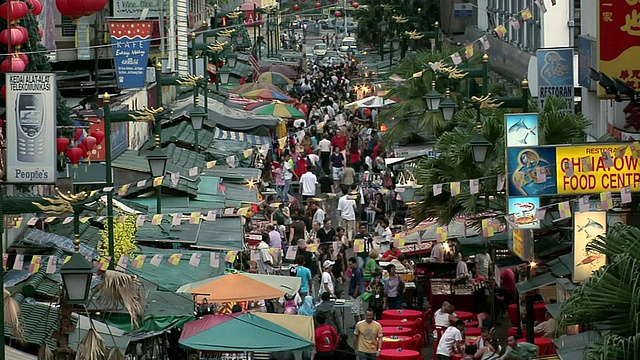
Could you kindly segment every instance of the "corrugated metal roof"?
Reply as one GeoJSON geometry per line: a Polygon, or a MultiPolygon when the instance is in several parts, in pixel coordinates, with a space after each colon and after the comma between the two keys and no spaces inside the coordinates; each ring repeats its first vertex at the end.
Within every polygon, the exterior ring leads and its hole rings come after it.
{"type": "MultiPolygon", "coordinates": [[[[195,142],[195,131],[189,121],[184,120],[168,128],[163,129],[161,138],[173,142],[180,144],[188,144],[189,146],[193,146],[195,142]]],[[[208,148],[213,143],[214,139],[212,132],[207,129],[198,130],[198,143],[200,147],[208,148]]]]}
{"type": "Polygon", "coordinates": [[[164,149],[165,153],[169,158],[171,163],[176,166],[181,167],[185,169],[189,169],[196,166],[201,169],[205,167],[206,161],[204,155],[198,153],[194,151],[185,149],[178,147],[174,144],[170,144],[164,149]]]}
{"type": "MultiPolygon", "coordinates": [[[[46,342],[52,350],[55,346],[55,341],[52,337],[53,333],[58,327],[59,312],[57,307],[49,306],[31,301],[27,302],[20,294],[13,296],[20,304],[22,314],[23,326],[23,339],[25,342],[39,346],[46,342]]],[[[15,340],[20,340],[13,335],[9,326],[5,326],[5,336],[8,336],[15,340]]]]}
{"type": "Polygon", "coordinates": [[[138,151],[128,149],[123,152],[117,156],[113,158],[112,163],[112,167],[145,173],[150,173],[149,165],[147,159],[143,156],[139,155],[138,151]]]}

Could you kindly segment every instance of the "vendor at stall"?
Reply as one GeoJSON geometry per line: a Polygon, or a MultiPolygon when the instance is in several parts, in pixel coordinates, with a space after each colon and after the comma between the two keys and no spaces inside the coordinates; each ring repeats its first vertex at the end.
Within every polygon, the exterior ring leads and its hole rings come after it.
{"type": "Polygon", "coordinates": [[[381,261],[389,262],[395,259],[398,259],[401,254],[402,256],[402,253],[400,249],[396,247],[391,242],[389,250],[384,253],[381,259],[381,261]]]}

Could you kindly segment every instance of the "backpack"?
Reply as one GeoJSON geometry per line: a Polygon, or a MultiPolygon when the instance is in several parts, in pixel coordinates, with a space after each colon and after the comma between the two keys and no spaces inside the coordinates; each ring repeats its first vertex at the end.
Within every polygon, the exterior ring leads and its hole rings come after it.
{"type": "Polygon", "coordinates": [[[284,314],[291,314],[295,315],[298,311],[298,307],[294,298],[290,299],[286,299],[284,305],[284,314]]]}

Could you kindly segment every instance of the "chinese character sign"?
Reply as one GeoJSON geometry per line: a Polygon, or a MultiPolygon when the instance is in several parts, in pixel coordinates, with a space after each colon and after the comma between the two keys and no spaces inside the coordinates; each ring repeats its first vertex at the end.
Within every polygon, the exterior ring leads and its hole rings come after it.
{"type": "MultiPolygon", "coordinates": [[[[640,64],[637,60],[640,56],[640,29],[637,25],[640,21],[640,8],[638,0],[599,0],[599,25],[598,44],[599,64],[598,69],[611,77],[617,77],[637,90],[640,89],[640,64]]],[[[598,87],[598,96],[606,96],[603,87],[598,87]]]]}
{"type": "Polygon", "coordinates": [[[145,86],[147,65],[152,27],[152,21],[134,21],[110,21],[109,26],[112,41],[119,88],[141,88],[145,86]]]}

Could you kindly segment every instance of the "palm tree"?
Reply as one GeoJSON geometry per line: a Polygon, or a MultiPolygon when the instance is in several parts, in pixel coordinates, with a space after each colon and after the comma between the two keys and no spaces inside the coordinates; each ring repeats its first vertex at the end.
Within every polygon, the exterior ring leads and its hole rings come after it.
{"type": "MultiPolygon", "coordinates": [[[[481,134],[492,144],[487,155],[488,160],[483,164],[474,164],[472,149],[469,143],[478,131],[478,115],[476,109],[465,109],[457,112],[447,130],[440,134],[434,148],[437,158],[425,158],[420,161],[415,172],[418,183],[425,186],[415,191],[422,201],[413,212],[417,222],[426,219],[437,219],[442,224],[447,224],[456,217],[465,215],[481,219],[505,214],[506,206],[505,192],[497,190],[498,175],[505,173],[504,117],[508,110],[502,109],[480,110],[481,134]],[[462,192],[454,198],[446,186],[441,195],[433,196],[432,184],[443,184],[470,179],[480,179],[480,194],[470,194],[467,182],[462,182],[462,192]]],[[[583,115],[561,112],[564,100],[560,98],[551,98],[540,115],[540,144],[560,144],[585,142],[585,129],[591,124],[583,115]]]]}
{"type": "Polygon", "coordinates": [[[594,273],[589,279],[578,286],[568,301],[562,305],[560,316],[560,327],[572,325],[583,325],[601,332],[602,340],[586,346],[586,359],[628,360],[637,359],[640,350],[640,229],[624,224],[614,224],[605,237],[597,237],[587,247],[587,251],[594,254],[600,253],[606,255],[610,263],[594,273]]]}

